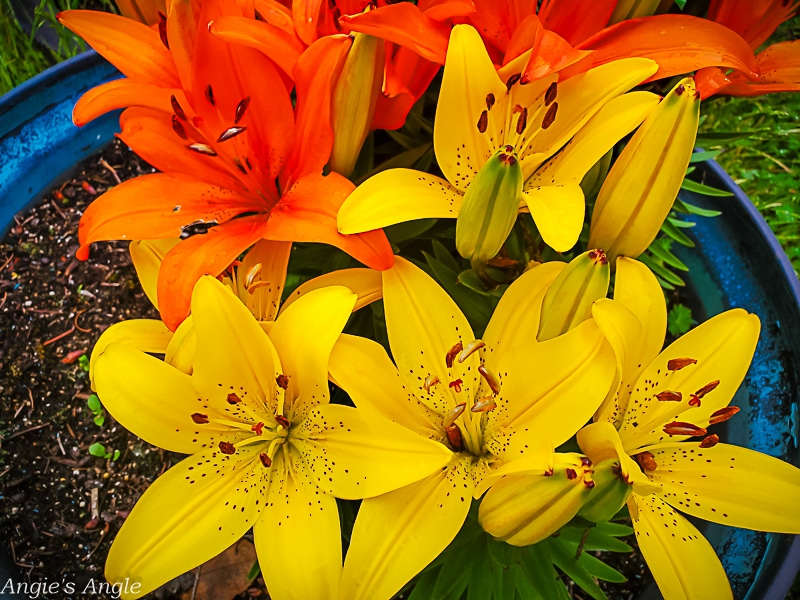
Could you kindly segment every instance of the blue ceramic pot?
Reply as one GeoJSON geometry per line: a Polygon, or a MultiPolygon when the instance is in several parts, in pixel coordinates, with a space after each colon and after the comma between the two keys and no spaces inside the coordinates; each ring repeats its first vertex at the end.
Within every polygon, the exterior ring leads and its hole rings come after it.
{"type": "MultiPolygon", "coordinates": [[[[724,212],[717,218],[696,218],[697,225],[688,231],[697,247],[675,251],[690,268],[685,297],[698,323],[731,307],[741,307],[760,316],[763,331],[751,369],[733,403],[742,409],[723,435],[723,441],[753,448],[800,466],[800,416],[798,408],[800,365],[800,283],[778,242],[750,201],[715,162],[699,167],[708,184],[735,192],[732,198],[712,198],[686,194],[687,201],[724,212]]],[[[71,112],[76,100],[86,90],[120,75],[92,51],[47,70],[0,99],[0,234],[6,233],[15,213],[34,203],[65,178],[75,166],[111,140],[118,129],[116,114],[107,115],[80,129],[72,125],[71,112]]],[[[782,600],[800,568],[800,536],[774,535],[710,525],[704,529],[725,565],[737,598],[749,600],[782,600]]],[[[643,598],[658,598],[658,590],[653,585],[643,593],[643,598]]]]}

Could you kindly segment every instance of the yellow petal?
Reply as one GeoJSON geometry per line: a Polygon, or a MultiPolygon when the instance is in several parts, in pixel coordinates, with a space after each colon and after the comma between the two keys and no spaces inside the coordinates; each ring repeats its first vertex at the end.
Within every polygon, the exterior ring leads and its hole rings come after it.
{"type": "Polygon", "coordinates": [[[482,339],[486,344],[487,357],[493,355],[492,361],[502,361],[501,357],[504,352],[517,346],[530,343],[535,337],[539,329],[542,302],[549,287],[567,263],[553,261],[541,264],[527,271],[508,287],[497,306],[487,326],[482,339]]]}
{"type": "MultiPolygon", "coordinates": [[[[266,473],[253,448],[243,447],[234,455],[223,455],[215,448],[187,458],[160,477],[145,491],[123,524],[109,552],[105,573],[110,583],[128,579],[133,582],[140,582],[142,595],[217,555],[239,539],[258,519],[266,489],[266,473]]],[[[155,420],[160,415],[150,415],[155,420]]]]}
{"type": "Polygon", "coordinates": [[[399,168],[384,171],[370,178],[356,188],[345,200],[338,212],[338,226],[340,233],[351,234],[377,229],[405,221],[427,218],[456,218],[463,198],[462,193],[446,181],[438,177],[409,169],[399,168]]]}
{"type": "Polygon", "coordinates": [[[505,124],[506,85],[500,80],[477,31],[469,25],[457,25],[453,29],[450,37],[434,124],[434,147],[437,161],[444,175],[454,186],[463,192],[491,154],[502,142],[500,130],[505,124]]]}
{"type": "Polygon", "coordinates": [[[472,483],[467,471],[469,459],[463,459],[450,467],[402,489],[362,502],[355,524],[343,571],[340,597],[352,600],[370,600],[376,598],[389,598],[441,553],[455,537],[466,519],[472,499],[472,483]]]}
{"type": "Polygon", "coordinates": [[[292,471],[287,469],[278,480],[274,474],[262,518],[253,527],[255,544],[262,573],[271,597],[277,600],[289,599],[328,600],[336,597],[341,571],[342,560],[340,522],[335,498],[309,485],[302,478],[298,479],[292,471]]]}
{"type": "Polygon", "coordinates": [[[96,360],[111,343],[124,343],[143,352],[161,354],[165,352],[169,342],[172,337],[172,333],[161,321],[152,319],[133,319],[113,324],[105,330],[97,341],[92,351],[89,367],[90,381],[94,382],[94,373],[96,360]]]}
{"type": "Polygon", "coordinates": [[[603,106],[578,132],[562,151],[538,170],[526,181],[526,185],[532,187],[556,183],[560,184],[579,183],[594,164],[620,140],[627,135],[645,119],[647,115],[661,100],[656,94],[641,91],[627,93],[612,99],[603,106]]]}
{"type": "Polygon", "coordinates": [[[177,239],[143,240],[136,240],[131,242],[129,248],[132,261],[143,289],[148,298],[156,309],[158,309],[157,296],[157,285],[158,273],[165,255],[181,240],[177,239]]]}
{"type": "Polygon", "coordinates": [[[585,198],[582,190],[577,183],[567,183],[563,185],[550,185],[523,189],[522,197],[545,243],[558,252],[564,252],[572,248],[577,241],[582,228],[585,211],[585,198]]]}
{"type": "MultiPolygon", "coordinates": [[[[97,392],[104,406],[115,419],[132,432],[152,444],[175,452],[190,453],[214,446],[219,439],[219,433],[230,431],[230,427],[208,423],[199,426],[193,422],[191,415],[198,412],[211,417],[223,418],[222,414],[204,398],[199,398],[190,377],[165,363],[125,344],[112,344],[97,358],[94,373],[97,392]]],[[[225,440],[236,435],[226,433],[225,440]]]]}
{"type": "Polygon", "coordinates": [[[364,338],[343,334],[336,343],[330,357],[329,370],[332,381],[347,392],[359,410],[384,417],[427,438],[445,441],[441,425],[441,415],[433,411],[417,399],[406,387],[396,367],[389,358],[384,348],[376,342],[364,338]]]}
{"type": "Polygon", "coordinates": [[[628,502],[639,547],[664,597],[676,600],[725,600],[734,598],[724,570],[713,548],[697,529],[687,520],[655,496],[640,497],[634,494],[628,502]]]}
{"type": "Polygon", "coordinates": [[[281,374],[281,363],[270,340],[261,329],[253,316],[229,288],[210,276],[202,276],[196,285],[192,296],[191,307],[197,346],[192,377],[196,387],[216,406],[227,406],[226,401],[228,393],[235,393],[241,402],[244,410],[254,414],[264,413],[265,404],[273,415],[278,410],[280,390],[276,383],[276,376],[281,374]]]}
{"type": "Polygon", "coordinates": [[[502,362],[489,368],[501,374],[501,391],[497,401],[497,408],[487,414],[492,427],[487,426],[487,435],[491,430],[492,438],[486,445],[498,456],[517,457],[531,444],[531,440],[548,439],[557,447],[571,437],[586,423],[605,397],[614,376],[615,364],[613,353],[594,323],[589,320],[567,333],[551,340],[520,348],[505,355],[502,362]]]}
{"type": "Polygon", "coordinates": [[[268,334],[280,356],[283,373],[288,376],[288,387],[286,391],[287,408],[285,414],[293,422],[313,406],[328,402],[328,363],[332,349],[351,313],[357,297],[349,289],[339,286],[335,286],[312,291],[302,297],[280,315],[268,334]]]}
{"type": "Polygon", "coordinates": [[[238,267],[236,281],[237,287],[236,292],[257,320],[274,320],[277,315],[286,278],[287,267],[292,244],[288,242],[265,240],[260,240],[247,252],[242,260],[242,264],[238,267]],[[261,265],[256,275],[249,282],[247,276],[257,265],[261,265]]]}
{"type": "Polygon", "coordinates": [[[732,309],[711,319],[692,330],[665,349],[641,374],[634,385],[620,432],[620,436],[627,451],[632,454],[644,446],[671,441],[680,441],[688,436],[670,436],[663,431],[665,425],[674,421],[694,424],[706,428],[712,413],[728,405],[743,379],[748,368],[757,342],[760,327],[758,318],[741,309],[732,309]],[[719,385],[701,398],[701,406],[693,407],[689,404],[691,395],[718,379],[719,385]],[[690,364],[678,370],[668,368],[670,359],[697,359],[697,364],[690,364]],[[681,402],[659,400],[655,395],[665,391],[681,392],[681,402]]]}
{"type": "Polygon", "coordinates": [[[307,440],[298,444],[306,462],[319,481],[320,488],[342,499],[360,499],[375,496],[415,483],[447,465],[453,456],[452,452],[441,443],[426,438],[413,431],[374,414],[347,406],[329,404],[315,407],[303,422],[301,430],[307,440]]]}
{"type": "Polygon", "coordinates": [[[195,358],[197,350],[197,337],[192,316],[190,315],[184,319],[175,331],[167,347],[164,360],[169,364],[187,374],[191,375],[193,371],[195,358]]]}
{"type": "Polygon", "coordinates": [[[453,357],[451,369],[446,366],[446,357],[459,343],[463,347],[474,340],[474,335],[466,318],[455,303],[437,283],[412,263],[398,257],[393,268],[383,272],[384,304],[388,337],[393,356],[405,385],[426,405],[443,415],[459,404],[473,399],[478,387],[479,351],[473,353],[463,363],[453,357]],[[425,389],[425,383],[432,376],[439,381],[425,389]]]}
{"type": "Polygon", "coordinates": [[[662,498],[677,509],[696,517],[730,526],[771,532],[800,533],[800,520],[797,515],[797,501],[800,496],[800,469],[779,459],[748,449],[726,444],[718,444],[710,448],[700,448],[698,444],[686,442],[677,444],[666,444],[648,448],[658,467],[650,473],[654,482],[660,483],[663,489],[662,498]]]}
{"type": "Polygon", "coordinates": [[[382,285],[380,272],[372,269],[362,268],[349,268],[335,271],[321,275],[302,284],[286,298],[280,311],[283,311],[301,296],[313,290],[336,285],[345,286],[359,296],[353,310],[355,311],[377,300],[382,298],[382,285]]]}

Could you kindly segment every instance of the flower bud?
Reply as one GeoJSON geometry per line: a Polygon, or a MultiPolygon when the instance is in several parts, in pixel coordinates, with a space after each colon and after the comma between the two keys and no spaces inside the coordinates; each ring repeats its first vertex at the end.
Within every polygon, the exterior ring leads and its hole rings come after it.
{"type": "Polygon", "coordinates": [[[352,173],[373,119],[376,103],[382,89],[385,56],[384,41],[378,38],[360,33],[353,33],[354,41],[348,53],[334,89],[332,103],[332,125],[334,140],[330,163],[333,170],[347,177],[352,173]]]}
{"type": "Polygon", "coordinates": [[[473,261],[485,261],[494,257],[499,251],[506,240],[515,222],[518,212],[522,193],[523,175],[517,154],[512,146],[505,146],[494,153],[486,162],[466,189],[464,199],[457,219],[456,234],[456,246],[460,255],[473,261]]]}
{"type": "Polygon", "coordinates": [[[591,220],[589,246],[604,248],[612,265],[619,255],[636,259],[654,240],[670,210],[681,186],[693,150],[699,119],[699,96],[691,77],[682,80],[650,114],[622,152],[607,177],[599,193],[591,220]]]}
{"type": "Polygon", "coordinates": [[[622,507],[626,502],[632,490],[632,485],[624,480],[618,459],[609,459],[595,466],[593,476],[595,486],[586,501],[583,507],[579,510],[578,515],[592,522],[597,523],[610,520],[622,507]]]}
{"type": "Polygon", "coordinates": [[[579,453],[555,454],[553,468],[546,472],[505,476],[492,486],[482,500],[478,516],[480,524],[487,533],[512,545],[519,546],[534,544],[553,534],[575,516],[593,489],[591,462],[579,453]]]}
{"type": "Polygon", "coordinates": [[[603,251],[596,249],[583,253],[572,260],[559,274],[550,286],[543,300],[537,340],[543,342],[563,334],[577,326],[585,320],[591,317],[591,308],[595,300],[606,297],[610,280],[610,266],[603,251]]]}

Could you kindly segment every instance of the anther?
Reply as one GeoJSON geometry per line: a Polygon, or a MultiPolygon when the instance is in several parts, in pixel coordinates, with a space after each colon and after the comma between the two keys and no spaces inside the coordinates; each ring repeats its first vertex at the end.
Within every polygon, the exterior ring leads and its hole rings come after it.
{"type": "Polygon", "coordinates": [[[185,121],[188,120],[186,115],[176,98],[173,94],[170,99],[171,105],[174,113],[181,119],[185,121]]]}
{"type": "Polygon", "coordinates": [[[692,394],[689,399],[688,404],[690,407],[700,407],[701,405],[701,400],[697,395],[693,394],[692,394]]]}
{"type": "Polygon", "coordinates": [[[261,459],[262,464],[265,468],[269,468],[272,464],[272,459],[265,453],[260,453],[259,455],[260,461],[261,459]]]}
{"type": "Polygon", "coordinates": [[[558,103],[554,102],[548,109],[543,119],[541,127],[543,129],[548,129],[552,125],[556,118],[558,107],[558,103]]]}
{"type": "Polygon", "coordinates": [[[557,82],[552,82],[545,93],[544,100],[544,104],[547,108],[557,97],[557,82]]]}
{"type": "Polygon", "coordinates": [[[510,92],[510,90],[513,86],[514,85],[520,81],[521,77],[521,73],[517,73],[509,77],[509,78],[506,83],[507,92],[510,92]]]}
{"type": "Polygon", "coordinates": [[[663,431],[669,435],[705,436],[707,432],[706,429],[690,423],[675,421],[664,426],[663,431]]]}
{"type": "Polygon", "coordinates": [[[573,469],[568,467],[565,471],[568,479],[571,480],[577,478],[577,472],[573,469]]]}
{"type": "Polygon", "coordinates": [[[208,416],[204,414],[200,413],[192,413],[191,417],[194,423],[199,424],[205,424],[209,422],[208,416]]]}
{"type": "Polygon", "coordinates": [[[284,374],[281,374],[276,377],[276,384],[281,388],[285,390],[288,388],[289,380],[288,376],[284,374]]]}
{"type": "Polygon", "coordinates": [[[160,11],[158,11],[159,22],[158,23],[158,32],[161,40],[164,46],[169,50],[169,45],[167,33],[167,17],[160,11]]]}
{"type": "Polygon", "coordinates": [[[179,118],[177,114],[173,114],[171,119],[173,131],[180,137],[183,139],[188,139],[185,129],[179,118]]]}
{"type": "Polygon", "coordinates": [[[716,445],[719,441],[719,436],[716,434],[711,434],[704,438],[700,443],[699,448],[710,448],[716,445]]]}
{"type": "Polygon", "coordinates": [[[229,404],[234,405],[242,401],[241,400],[235,393],[230,393],[228,394],[227,395],[226,400],[229,404]]]}
{"type": "Polygon", "coordinates": [[[189,149],[200,154],[214,157],[218,154],[209,146],[205,144],[201,143],[194,143],[186,147],[189,149]]]}
{"type": "Polygon", "coordinates": [[[234,126],[227,129],[221,133],[217,140],[218,143],[224,142],[237,136],[246,131],[246,127],[238,126],[234,126]]]}
{"type": "Polygon", "coordinates": [[[244,282],[244,286],[247,290],[253,283],[254,279],[258,276],[263,267],[262,263],[256,263],[247,273],[244,282]]]}
{"type": "Polygon", "coordinates": [[[463,446],[463,438],[460,430],[457,425],[453,424],[445,428],[445,432],[447,436],[449,442],[452,448],[456,451],[462,450],[463,446]]]}
{"type": "Polygon", "coordinates": [[[681,392],[677,392],[666,390],[654,395],[660,401],[679,402],[682,400],[682,396],[681,392]]]}
{"type": "Polygon", "coordinates": [[[477,368],[479,373],[484,379],[487,383],[494,394],[500,394],[500,384],[498,379],[496,375],[491,371],[482,365],[477,368]]]}
{"type": "Polygon", "coordinates": [[[721,423],[728,420],[740,411],[740,408],[735,406],[729,406],[718,410],[713,413],[710,418],[709,423],[711,425],[721,423]]]}
{"type": "Polygon", "coordinates": [[[215,99],[214,93],[211,84],[208,84],[205,89],[204,92],[205,96],[209,103],[213,106],[216,104],[215,99]]]}
{"type": "Polygon", "coordinates": [[[650,452],[646,451],[635,455],[635,459],[642,469],[646,471],[653,471],[657,469],[657,464],[654,455],[650,452]]]}
{"type": "Polygon", "coordinates": [[[241,100],[237,106],[235,111],[235,115],[234,124],[238,124],[240,122],[249,106],[251,98],[248,96],[241,100]]]}
{"type": "Polygon", "coordinates": [[[455,392],[460,393],[462,388],[463,380],[460,378],[450,382],[449,385],[450,388],[455,390],[455,392]]]}
{"type": "Polygon", "coordinates": [[[680,85],[678,85],[675,89],[675,94],[679,96],[683,94],[685,90],[685,86],[682,84],[680,85]]]}
{"type": "Polygon", "coordinates": [[[488,110],[482,110],[481,114],[477,123],[477,128],[480,133],[485,133],[488,127],[488,110]]]}
{"type": "Polygon", "coordinates": [[[478,350],[485,347],[485,343],[481,340],[473,340],[467,344],[459,354],[458,357],[458,362],[462,363],[466,361],[468,357],[478,350]]]}
{"type": "Polygon", "coordinates": [[[459,341],[448,351],[445,357],[445,360],[447,368],[452,368],[455,357],[463,350],[462,342],[459,341]]]}
{"type": "Polygon", "coordinates": [[[589,258],[597,264],[605,265],[609,262],[606,253],[601,249],[594,249],[588,252],[589,258]]]}
{"type": "Polygon", "coordinates": [[[488,412],[496,408],[497,404],[493,396],[487,396],[474,403],[470,410],[474,413],[488,412]]]}
{"type": "Polygon", "coordinates": [[[688,358],[676,358],[668,361],[667,365],[667,369],[673,371],[681,370],[687,366],[698,363],[696,359],[688,358]]]}
{"type": "Polygon", "coordinates": [[[587,468],[588,468],[592,466],[592,460],[585,456],[581,456],[581,463],[582,467],[587,468]]]}
{"type": "Polygon", "coordinates": [[[280,414],[275,416],[275,419],[277,423],[286,429],[289,429],[290,425],[290,420],[289,422],[288,418],[283,415],[280,414]]]}
{"type": "Polygon", "coordinates": [[[237,168],[242,174],[247,175],[248,173],[247,169],[244,166],[241,161],[238,157],[234,157],[234,163],[237,168]]]}
{"type": "Polygon", "coordinates": [[[486,102],[487,110],[491,110],[495,103],[495,98],[494,94],[490,93],[486,95],[486,102]]]}
{"type": "Polygon", "coordinates": [[[460,415],[464,412],[467,404],[462,402],[445,414],[442,420],[442,426],[446,429],[454,423],[460,415]]]}
{"type": "Polygon", "coordinates": [[[236,450],[235,446],[230,442],[221,441],[219,444],[219,449],[223,454],[230,455],[235,454],[236,450]]]}
{"type": "Polygon", "coordinates": [[[707,394],[717,388],[720,383],[720,380],[714,380],[696,391],[694,395],[699,398],[703,398],[707,394]]]}
{"type": "Polygon", "coordinates": [[[263,431],[264,424],[263,422],[259,422],[251,426],[251,431],[252,431],[258,435],[262,435],[263,431]]]}
{"type": "Polygon", "coordinates": [[[527,108],[523,107],[519,114],[519,116],[516,125],[516,131],[520,136],[524,132],[527,125],[527,116],[528,112],[527,108]]]}
{"type": "Polygon", "coordinates": [[[423,381],[423,387],[426,392],[430,392],[430,388],[434,385],[440,382],[439,378],[434,375],[430,375],[423,381]]]}

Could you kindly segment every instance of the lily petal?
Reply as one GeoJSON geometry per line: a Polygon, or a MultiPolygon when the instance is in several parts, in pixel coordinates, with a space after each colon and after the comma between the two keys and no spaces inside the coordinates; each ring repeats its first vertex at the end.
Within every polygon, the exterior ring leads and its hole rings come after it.
{"type": "Polygon", "coordinates": [[[286,278],[288,264],[292,242],[279,242],[268,240],[259,240],[245,255],[239,268],[238,272],[236,293],[258,321],[273,321],[277,315],[286,278]],[[250,282],[246,282],[247,276],[252,270],[257,268],[258,272],[250,282]]]}
{"type": "Polygon", "coordinates": [[[430,440],[409,429],[369,412],[341,405],[328,404],[315,407],[303,422],[302,431],[307,434],[307,440],[299,445],[305,460],[318,480],[321,489],[342,499],[362,499],[389,492],[416,482],[445,467],[454,455],[441,443],[430,440]]]}
{"type": "Polygon", "coordinates": [[[472,499],[472,481],[468,474],[468,459],[464,459],[419,482],[381,496],[363,501],[359,510],[345,562],[339,597],[355,600],[392,597],[406,583],[440,554],[455,537],[466,519],[472,499]]]}
{"type": "Polygon", "coordinates": [[[106,564],[105,575],[110,582],[130,580],[141,583],[140,594],[145,594],[177,576],[216,556],[244,535],[257,519],[261,508],[257,503],[266,491],[266,478],[255,449],[245,446],[234,455],[224,455],[214,448],[187,458],[161,476],[145,491],[124,523],[111,547],[106,564]],[[255,493],[241,494],[235,490],[249,488],[255,493]]]}
{"type": "Polygon", "coordinates": [[[565,252],[572,248],[578,240],[583,224],[585,212],[585,199],[581,187],[576,183],[569,183],[564,185],[536,187],[523,190],[522,196],[545,243],[558,252],[565,252]]]}
{"type": "Polygon", "coordinates": [[[338,213],[338,226],[341,233],[349,234],[378,229],[394,224],[406,221],[427,218],[457,218],[463,197],[462,193],[448,182],[435,176],[410,169],[390,169],[373,176],[360,185],[347,197],[338,213]]]}
{"type": "Polygon", "coordinates": [[[165,255],[181,241],[177,238],[174,239],[148,240],[135,240],[130,243],[129,250],[138,278],[146,295],[156,309],[158,309],[157,296],[157,284],[158,274],[165,255]]]}
{"type": "Polygon", "coordinates": [[[336,285],[341,285],[346,287],[357,294],[358,298],[354,307],[354,311],[382,298],[382,284],[380,272],[372,269],[354,268],[350,269],[342,269],[321,275],[303,283],[287,297],[280,310],[284,310],[301,296],[313,290],[336,285]]]}
{"type": "Polygon", "coordinates": [[[100,116],[114,110],[131,106],[141,106],[163,111],[169,109],[171,96],[177,94],[177,90],[123,78],[102,84],[91,89],[82,95],[77,102],[73,110],[73,123],[80,127],[100,116]]]}
{"type": "Polygon", "coordinates": [[[253,527],[255,543],[261,569],[270,591],[270,596],[276,600],[300,598],[311,600],[327,600],[337,597],[337,587],[340,579],[342,560],[340,522],[335,498],[316,489],[287,468],[277,481],[273,473],[267,502],[261,518],[253,527]]]}
{"type": "Polygon", "coordinates": [[[94,376],[95,364],[98,358],[110,344],[123,343],[143,352],[160,354],[164,353],[173,334],[160,320],[150,319],[132,319],[113,324],[105,330],[94,345],[90,359],[89,372],[90,381],[94,382],[94,376]]]}
{"type": "Polygon", "coordinates": [[[329,401],[327,372],[329,359],[332,349],[351,313],[356,297],[349,289],[339,286],[335,286],[309,292],[281,314],[271,329],[269,335],[280,356],[284,375],[288,376],[288,386],[286,390],[287,407],[284,414],[293,422],[305,415],[314,405],[325,404],[329,401]]]}
{"type": "Polygon", "coordinates": [[[437,283],[412,263],[398,257],[393,268],[383,272],[384,305],[388,336],[394,359],[405,385],[427,406],[443,416],[458,404],[474,397],[479,384],[478,367],[480,363],[479,352],[475,352],[462,362],[453,356],[452,367],[448,367],[446,357],[458,343],[463,347],[475,339],[468,321],[455,303],[437,283]],[[428,377],[438,378],[438,382],[425,388],[428,377]],[[459,386],[450,384],[460,380],[459,386]]]}
{"type": "Polygon", "coordinates": [[[633,494],[628,503],[639,547],[664,597],[679,600],[704,600],[711,598],[722,600],[732,599],[733,595],[725,572],[711,545],[691,523],[656,496],[643,497],[633,494]]]}
{"type": "Polygon", "coordinates": [[[663,492],[659,495],[675,508],[692,516],[729,526],[773,532],[800,533],[800,520],[796,515],[797,500],[800,496],[800,469],[786,462],[749,449],[726,444],[718,444],[709,448],[700,448],[693,444],[684,442],[679,444],[666,444],[647,448],[653,455],[657,468],[649,473],[654,482],[661,484],[663,492]]]}
{"type": "Polygon", "coordinates": [[[197,346],[197,339],[192,316],[188,315],[180,324],[175,331],[167,347],[165,354],[164,361],[181,371],[187,374],[192,375],[197,346]]]}

